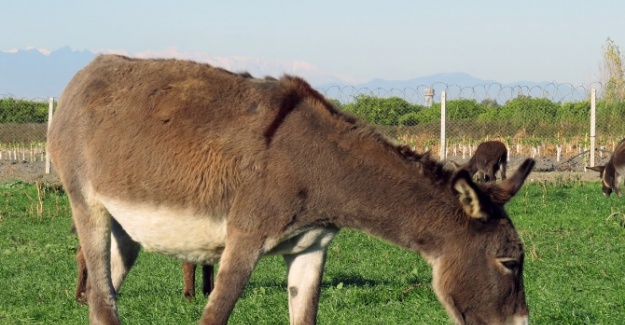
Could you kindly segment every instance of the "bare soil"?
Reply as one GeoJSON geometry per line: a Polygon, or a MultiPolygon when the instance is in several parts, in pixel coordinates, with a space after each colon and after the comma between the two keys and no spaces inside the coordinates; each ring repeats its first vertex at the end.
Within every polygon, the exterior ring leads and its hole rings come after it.
{"type": "Polygon", "coordinates": [[[54,184],[61,184],[57,174],[53,172],[49,174],[45,174],[45,163],[40,161],[35,162],[23,161],[0,160],[0,183],[5,183],[18,181],[32,183],[39,181],[54,184]]]}

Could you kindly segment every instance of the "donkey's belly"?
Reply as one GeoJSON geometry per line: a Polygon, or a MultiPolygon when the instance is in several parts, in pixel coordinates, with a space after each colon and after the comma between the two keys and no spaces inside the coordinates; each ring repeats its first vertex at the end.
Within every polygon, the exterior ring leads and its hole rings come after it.
{"type": "Polygon", "coordinates": [[[217,262],[225,246],[226,230],[226,218],[221,216],[197,215],[189,209],[180,209],[128,202],[112,199],[100,199],[109,212],[130,236],[134,240],[142,245],[146,250],[157,252],[176,257],[183,260],[200,264],[217,262]]]}

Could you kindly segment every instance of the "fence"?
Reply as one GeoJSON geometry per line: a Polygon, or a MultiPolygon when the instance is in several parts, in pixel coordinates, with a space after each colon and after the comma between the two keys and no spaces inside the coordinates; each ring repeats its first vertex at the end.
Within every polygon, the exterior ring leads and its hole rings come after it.
{"type": "MultiPolygon", "coordinates": [[[[552,83],[530,86],[507,86],[493,84],[464,87],[439,83],[434,85],[405,89],[373,89],[349,87],[331,87],[319,90],[327,97],[335,99],[345,110],[350,110],[376,124],[382,124],[382,128],[386,133],[400,142],[411,145],[419,151],[431,151],[444,159],[461,160],[469,158],[479,143],[488,140],[499,140],[507,145],[511,157],[532,157],[539,160],[540,170],[569,170],[582,171],[585,167],[604,163],[620,140],[625,137],[625,106],[623,102],[611,102],[601,101],[602,83],[595,83],[579,86],[552,83]],[[389,123],[389,118],[368,114],[375,109],[367,108],[367,98],[401,98],[418,108],[398,113],[404,115],[389,123]],[[414,119],[404,118],[413,113],[414,119]]],[[[384,106],[386,114],[395,114],[390,103],[377,102],[377,106],[384,106]]],[[[395,100],[395,106],[402,105],[395,100]]]]}
{"type": "MultiPolygon", "coordinates": [[[[608,103],[595,100],[601,97],[601,83],[578,86],[567,84],[545,84],[537,86],[505,86],[498,84],[481,85],[468,87],[436,83],[432,85],[400,89],[374,89],[339,86],[317,89],[325,96],[342,108],[360,115],[371,123],[378,124],[381,131],[397,141],[414,147],[418,151],[429,150],[442,157],[457,160],[467,159],[481,141],[496,139],[508,145],[510,157],[532,157],[549,162],[554,170],[577,159],[576,165],[597,164],[605,160],[618,142],[625,136],[625,107],[620,103],[608,103]],[[591,132],[591,124],[596,127],[591,132]]],[[[0,95],[0,160],[37,162],[45,160],[45,140],[47,125],[55,100],[22,100],[0,95]]]]}

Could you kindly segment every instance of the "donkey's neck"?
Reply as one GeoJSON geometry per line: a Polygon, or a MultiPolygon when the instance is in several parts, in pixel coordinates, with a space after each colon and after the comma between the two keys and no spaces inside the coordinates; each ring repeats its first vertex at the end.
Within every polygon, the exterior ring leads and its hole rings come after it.
{"type": "Polygon", "coordinates": [[[377,139],[361,139],[359,146],[352,146],[349,154],[341,156],[339,165],[329,167],[326,181],[329,185],[321,188],[332,188],[326,198],[329,202],[329,206],[340,212],[335,218],[336,226],[361,230],[411,250],[424,252],[434,245],[438,244],[451,232],[455,231],[458,220],[447,220],[451,217],[459,214],[453,209],[462,209],[447,184],[452,173],[442,170],[442,165],[429,158],[412,153],[412,158],[402,154],[399,149],[377,139]]]}
{"type": "Polygon", "coordinates": [[[442,240],[453,230],[458,228],[453,226],[458,220],[447,220],[449,215],[458,215],[454,213],[445,214],[445,210],[454,209],[455,205],[447,200],[446,195],[426,178],[420,178],[421,184],[399,183],[402,181],[371,175],[364,175],[375,182],[376,191],[350,191],[352,197],[349,201],[359,207],[356,212],[346,211],[339,219],[337,223],[338,227],[347,227],[361,230],[403,247],[416,251],[429,251],[432,245],[440,245],[442,240]]]}

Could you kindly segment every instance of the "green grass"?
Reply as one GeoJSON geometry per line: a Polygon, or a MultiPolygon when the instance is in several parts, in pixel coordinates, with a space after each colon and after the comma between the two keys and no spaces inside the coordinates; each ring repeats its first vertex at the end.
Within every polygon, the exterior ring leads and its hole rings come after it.
{"type": "MultiPolygon", "coordinates": [[[[558,180],[550,183],[532,183],[524,187],[506,207],[526,245],[525,285],[532,324],[619,324],[625,322],[625,199],[602,196],[599,182],[585,183],[573,180],[558,180]]],[[[0,185],[0,310],[0,324],[86,324],[89,309],[74,302],[73,296],[76,274],[74,256],[77,239],[70,231],[71,219],[66,196],[53,187],[14,183],[0,185]]],[[[430,267],[417,255],[395,247],[363,233],[344,229],[331,245],[323,281],[318,324],[449,324],[448,317],[432,291],[430,267]]],[[[158,254],[142,252],[119,294],[119,312],[123,322],[129,324],[196,324],[207,300],[200,296],[190,303],[182,297],[182,272],[178,261],[158,254]]],[[[281,257],[269,257],[261,261],[231,317],[230,324],[288,324],[288,313],[284,263],[281,257]]]]}

